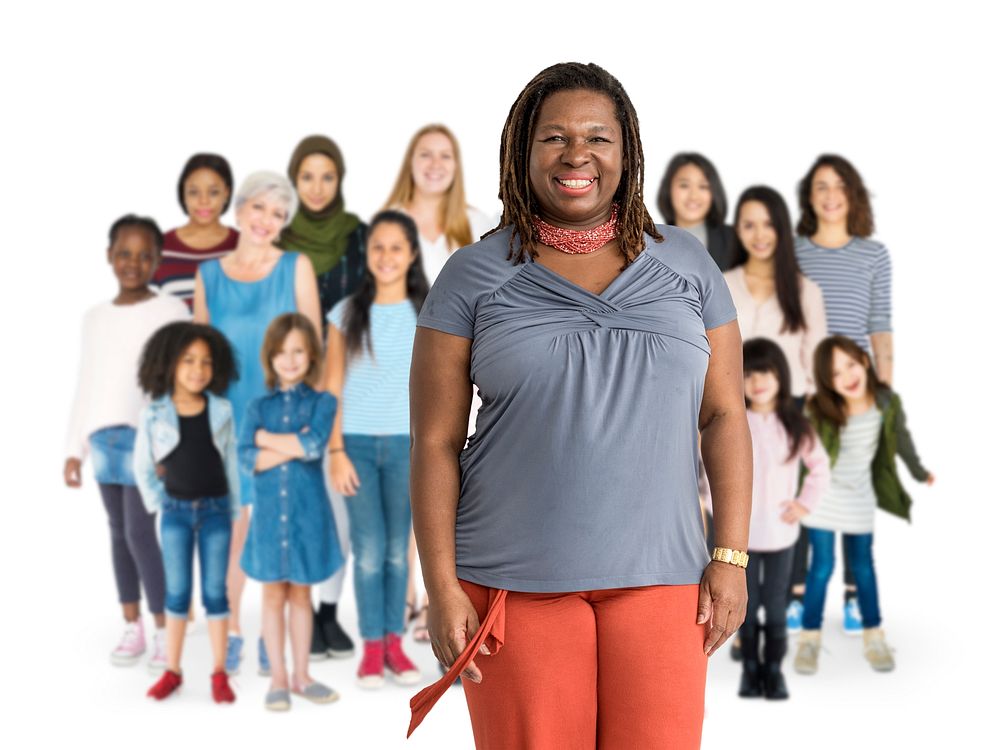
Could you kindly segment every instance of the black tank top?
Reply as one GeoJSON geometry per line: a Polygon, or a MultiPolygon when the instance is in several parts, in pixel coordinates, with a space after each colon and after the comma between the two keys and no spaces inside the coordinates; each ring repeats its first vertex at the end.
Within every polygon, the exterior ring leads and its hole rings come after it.
{"type": "Polygon", "coordinates": [[[228,485],[222,459],[212,440],[208,415],[208,403],[199,414],[192,416],[179,416],[180,432],[180,443],[161,463],[166,472],[164,481],[167,493],[176,499],[191,500],[228,495],[228,485]]]}

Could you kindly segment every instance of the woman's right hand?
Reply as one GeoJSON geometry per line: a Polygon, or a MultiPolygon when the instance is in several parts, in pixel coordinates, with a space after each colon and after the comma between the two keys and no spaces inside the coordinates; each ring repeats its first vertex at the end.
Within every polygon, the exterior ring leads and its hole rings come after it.
{"type": "Polygon", "coordinates": [[[74,488],[78,488],[82,486],[81,473],[82,463],[80,459],[71,457],[66,459],[64,467],[64,480],[67,487],[74,488]]]}
{"type": "Polygon", "coordinates": [[[357,490],[360,486],[360,481],[356,471],[345,451],[338,451],[331,454],[329,469],[332,483],[335,490],[340,494],[346,497],[355,495],[357,490]]]}
{"type": "MultiPolygon", "coordinates": [[[[428,612],[428,630],[433,652],[438,661],[447,668],[451,667],[465,649],[470,639],[475,637],[480,625],[478,615],[469,598],[457,583],[454,587],[443,593],[438,593],[429,597],[428,612]]],[[[482,674],[473,660],[460,675],[478,684],[482,681],[482,674]]],[[[484,644],[479,651],[484,655],[491,655],[484,644]]]]}

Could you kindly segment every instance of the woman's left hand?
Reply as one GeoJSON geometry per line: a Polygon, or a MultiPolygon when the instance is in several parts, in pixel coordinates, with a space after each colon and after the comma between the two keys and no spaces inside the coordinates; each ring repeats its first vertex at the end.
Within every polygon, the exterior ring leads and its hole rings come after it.
{"type": "Polygon", "coordinates": [[[732,564],[713,561],[708,564],[703,574],[700,585],[697,624],[709,623],[710,628],[704,644],[705,653],[709,657],[722,646],[736,631],[744,621],[746,615],[747,597],[746,577],[745,570],[732,564]]]}

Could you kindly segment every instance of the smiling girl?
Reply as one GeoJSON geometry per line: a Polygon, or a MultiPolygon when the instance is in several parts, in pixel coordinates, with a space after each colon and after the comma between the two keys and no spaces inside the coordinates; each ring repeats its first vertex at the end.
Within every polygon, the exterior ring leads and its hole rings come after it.
{"type": "Polygon", "coordinates": [[[355,557],[354,577],[364,654],[356,676],[361,687],[373,688],[382,686],[386,666],[398,683],[411,684],[419,679],[419,671],[403,652],[401,642],[408,569],[407,552],[411,522],[409,498],[409,372],[417,316],[429,288],[421,266],[416,224],[407,215],[396,211],[382,211],[373,218],[369,227],[366,275],[357,293],[338,304],[331,313],[326,368],[328,389],[341,401],[330,442],[330,471],[334,488],[347,498],[352,549],[355,557]]]}
{"type": "MultiPolygon", "coordinates": [[[[202,264],[195,280],[194,321],[212,325],[225,335],[233,347],[240,376],[227,390],[225,396],[231,402],[237,431],[251,400],[267,393],[260,353],[268,323],[283,312],[303,312],[318,331],[320,312],[316,278],[308,258],[297,253],[282,252],[274,243],[296,209],[296,194],[288,180],[280,174],[261,171],[248,176],[235,195],[236,217],[241,234],[236,249],[225,257],[202,264]]],[[[238,563],[246,537],[249,520],[248,506],[254,501],[253,484],[247,476],[241,476],[240,496],[243,510],[233,529],[227,587],[230,615],[226,669],[231,675],[238,670],[243,642],[240,627],[240,604],[245,578],[238,563]]],[[[266,653],[261,640],[258,650],[261,673],[269,672],[266,653]]]]}

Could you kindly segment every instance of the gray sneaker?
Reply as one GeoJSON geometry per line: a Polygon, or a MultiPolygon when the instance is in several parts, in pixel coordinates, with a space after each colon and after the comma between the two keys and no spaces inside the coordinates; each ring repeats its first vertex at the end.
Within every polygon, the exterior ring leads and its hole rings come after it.
{"type": "Polygon", "coordinates": [[[291,708],[290,695],[290,691],[286,688],[271,690],[266,694],[265,703],[265,708],[272,711],[287,711],[291,708]]]}
{"type": "Polygon", "coordinates": [[[821,642],[821,632],[817,630],[802,630],[799,636],[797,651],[794,662],[794,668],[798,673],[808,675],[815,674],[818,669],[818,658],[821,642]]]}
{"type": "Polygon", "coordinates": [[[314,703],[320,704],[331,703],[339,699],[339,694],[331,688],[319,682],[312,682],[301,690],[294,690],[295,694],[304,698],[314,703]]]}
{"type": "Polygon", "coordinates": [[[884,633],[881,628],[868,628],[863,631],[864,647],[864,655],[874,670],[882,672],[892,671],[895,665],[891,650],[885,640],[884,633]]]}

